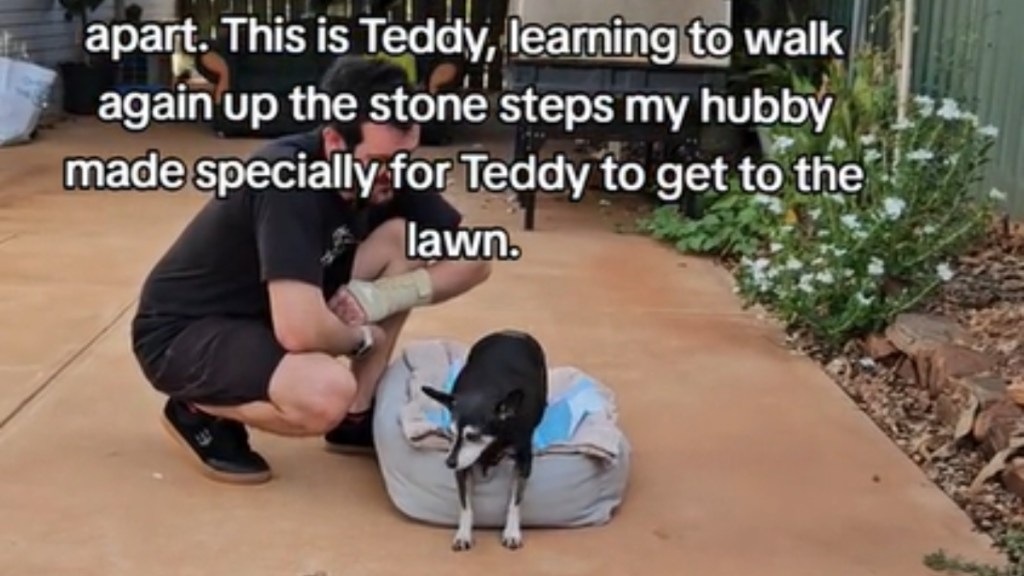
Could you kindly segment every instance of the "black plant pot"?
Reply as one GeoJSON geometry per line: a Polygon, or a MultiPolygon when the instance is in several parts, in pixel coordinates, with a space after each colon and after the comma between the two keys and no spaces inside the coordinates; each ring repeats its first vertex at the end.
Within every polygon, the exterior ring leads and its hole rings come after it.
{"type": "Polygon", "coordinates": [[[91,115],[96,113],[101,95],[112,87],[113,81],[112,74],[109,66],[88,64],[77,62],[63,62],[59,67],[63,85],[63,108],[66,113],[77,115],[91,115]]]}

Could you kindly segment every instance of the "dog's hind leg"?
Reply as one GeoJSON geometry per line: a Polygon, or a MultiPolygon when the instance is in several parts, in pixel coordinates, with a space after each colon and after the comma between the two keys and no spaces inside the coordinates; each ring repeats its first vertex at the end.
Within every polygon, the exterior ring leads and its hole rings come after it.
{"type": "Polygon", "coordinates": [[[508,549],[515,550],[523,547],[523,539],[521,525],[521,504],[527,481],[531,473],[532,463],[532,453],[523,456],[521,452],[517,452],[515,460],[515,468],[516,474],[512,484],[505,524],[501,540],[503,546],[508,549]]]}
{"type": "Polygon", "coordinates": [[[472,535],[473,529],[472,489],[471,469],[463,469],[455,472],[459,501],[460,510],[457,529],[452,544],[452,551],[463,551],[468,550],[472,547],[473,541],[472,535]]]}

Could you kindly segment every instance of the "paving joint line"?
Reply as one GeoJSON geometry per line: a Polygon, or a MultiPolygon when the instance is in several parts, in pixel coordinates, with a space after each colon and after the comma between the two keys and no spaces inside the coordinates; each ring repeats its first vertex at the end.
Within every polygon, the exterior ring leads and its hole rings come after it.
{"type": "Polygon", "coordinates": [[[3,244],[15,239],[20,235],[17,233],[11,233],[5,236],[0,236],[0,244],[3,244]]]}
{"type": "Polygon", "coordinates": [[[24,411],[65,372],[73,364],[89,351],[105,336],[110,333],[113,328],[132,308],[136,301],[132,299],[105,325],[76,351],[59,364],[34,390],[15,406],[13,410],[0,420],[0,433],[4,430],[14,419],[24,411]]]}

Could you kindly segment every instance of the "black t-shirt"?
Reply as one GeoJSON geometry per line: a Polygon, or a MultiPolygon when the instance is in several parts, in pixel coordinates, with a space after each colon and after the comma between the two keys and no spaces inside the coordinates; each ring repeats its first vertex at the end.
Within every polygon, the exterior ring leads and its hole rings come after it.
{"type": "MultiPolygon", "coordinates": [[[[266,282],[277,279],[292,279],[320,286],[326,300],[348,280],[357,243],[385,221],[398,216],[426,228],[451,228],[461,224],[461,214],[442,197],[440,191],[397,191],[390,203],[360,211],[337,193],[320,190],[256,191],[243,189],[219,199],[211,199],[187,226],[145,280],[132,330],[136,353],[149,360],[161,355],[174,336],[191,321],[211,316],[255,319],[270,325],[271,317],[266,282]]],[[[301,149],[314,158],[323,158],[323,145],[319,130],[280,138],[259,149],[253,157],[268,159],[293,158],[301,149]]]]}

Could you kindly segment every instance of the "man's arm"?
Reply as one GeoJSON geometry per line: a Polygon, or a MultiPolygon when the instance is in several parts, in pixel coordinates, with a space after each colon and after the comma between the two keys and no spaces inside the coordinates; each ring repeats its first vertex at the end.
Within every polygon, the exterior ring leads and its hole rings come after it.
{"type": "MultiPolygon", "coordinates": [[[[491,263],[483,260],[444,260],[430,263],[425,267],[400,275],[381,278],[373,281],[355,280],[344,286],[338,298],[333,299],[334,309],[343,311],[339,315],[352,323],[377,322],[396,313],[422,306],[444,302],[468,291],[488,279],[491,271],[491,263]]],[[[455,229],[463,224],[463,216],[437,191],[404,191],[397,194],[395,215],[424,228],[439,229],[455,229]]]]}
{"type": "MultiPolygon", "coordinates": [[[[426,269],[429,275],[432,288],[431,304],[441,303],[466,292],[488,279],[491,272],[491,262],[483,260],[444,260],[430,263],[426,269]]],[[[448,202],[441,191],[427,192],[406,192],[402,197],[401,214],[409,221],[417,223],[421,228],[444,229],[454,229],[465,225],[464,216],[448,202]]]]}
{"type": "Polygon", "coordinates": [[[431,304],[441,303],[464,293],[487,280],[491,273],[491,262],[483,260],[442,260],[430,264],[426,267],[426,271],[429,275],[432,288],[431,304]]]}
{"type": "MultiPolygon", "coordinates": [[[[362,342],[363,336],[361,329],[344,324],[337,316],[328,309],[319,287],[302,281],[286,280],[276,280],[268,283],[268,288],[275,336],[285,349],[293,353],[323,352],[333,356],[347,355],[356,351],[362,342]]],[[[380,338],[378,333],[373,340],[380,338]]]]}
{"type": "Polygon", "coordinates": [[[320,208],[315,194],[299,192],[267,191],[253,194],[253,212],[262,278],[267,285],[273,329],[277,339],[286,350],[293,353],[321,352],[333,355],[341,355],[353,353],[362,341],[362,329],[343,324],[329,309],[323,297],[321,285],[323,272],[320,262],[321,243],[318,233],[322,228],[320,208]]]}

